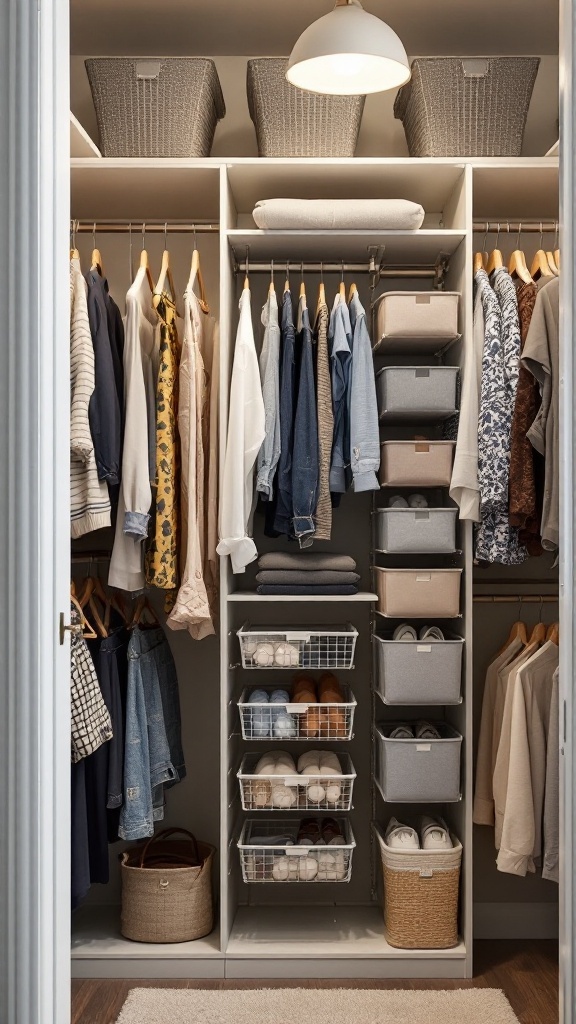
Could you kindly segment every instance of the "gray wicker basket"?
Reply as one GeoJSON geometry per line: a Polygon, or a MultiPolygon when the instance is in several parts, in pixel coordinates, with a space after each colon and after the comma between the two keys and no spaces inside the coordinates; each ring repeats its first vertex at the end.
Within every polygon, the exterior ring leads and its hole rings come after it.
{"type": "Polygon", "coordinates": [[[397,94],[394,109],[395,117],[403,122],[410,156],[418,157],[466,156],[520,156],[526,120],[540,59],[536,57],[477,57],[473,58],[435,57],[415,59],[412,64],[412,79],[397,94]]]}
{"type": "Polygon", "coordinates": [[[109,157],[205,157],[210,155],[217,121],[225,116],[225,107],[216,67],[212,60],[201,58],[123,58],[93,58],[85,61],[97,117],[102,155],[109,157]]]}
{"type": "Polygon", "coordinates": [[[285,78],[289,58],[259,58],[247,61],[247,90],[250,115],[255,126],[259,153],[261,157],[354,157],[365,101],[365,96],[339,96],[315,94],[294,87],[285,78]]]}

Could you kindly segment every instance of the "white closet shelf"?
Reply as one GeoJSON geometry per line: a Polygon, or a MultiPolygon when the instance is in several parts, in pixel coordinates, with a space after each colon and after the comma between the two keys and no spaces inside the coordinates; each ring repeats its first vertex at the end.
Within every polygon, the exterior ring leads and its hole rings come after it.
{"type": "Polygon", "coordinates": [[[74,115],[70,112],[70,155],[74,158],[101,158],[101,154],[98,148],[86,131],[74,115]]]}
{"type": "MultiPolygon", "coordinates": [[[[303,906],[277,905],[240,907],[236,914],[226,952],[227,957],[268,959],[301,957],[309,959],[328,958],[332,959],[387,958],[394,960],[448,960],[463,961],[466,955],[463,942],[448,950],[405,950],[392,947],[386,940],[381,907],[377,905],[367,906],[329,906],[313,905],[303,906]]],[[[414,977],[420,976],[415,970],[414,977]]]]}
{"type": "Polygon", "coordinates": [[[336,602],[341,603],[359,603],[374,602],[378,600],[378,595],[370,592],[363,592],[353,595],[268,595],[263,595],[248,591],[244,592],[240,591],[228,594],[227,601],[240,603],[257,602],[309,603],[313,602],[328,603],[336,602]]]}
{"type": "Polygon", "coordinates": [[[251,260],[277,259],[281,265],[282,260],[322,260],[326,262],[339,260],[358,261],[369,260],[369,246],[381,246],[384,250],[384,263],[410,263],[428,265],[433,264],[441,252],[453,254],[466,236],[463,230],[440,230],[422,229],[418,231],[345,231],[266,230],[233,229],[227,232],[228,241],[239,259],[243,259],[248,245],[251,260]]]}
{"type": "Polygon", "coordinates": [[[170,957],[180,960],[193,958],[204,959],[221,957],[219,930],[215,930],[207,937],[189,942],[169,944],[134,942],[123,937],[120,932],[120,906],[93,906],[85,905],[72,915],[72,941],[71,954],[73,960],[129,958],[147,961],[166,956],[167,949],[170,949],[170,957]]]}

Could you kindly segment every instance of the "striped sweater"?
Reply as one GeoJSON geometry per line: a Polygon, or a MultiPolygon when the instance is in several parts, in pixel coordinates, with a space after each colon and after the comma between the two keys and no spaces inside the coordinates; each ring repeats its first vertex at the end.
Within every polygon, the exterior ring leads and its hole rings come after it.
{"type": "Polygon", "coordinates": [[[110,525],[110,501],[106,481],[99,481],[88,417],[89,402],[95,386],[94,353],[89,323],[86,294],[86,286],[77,258],[70,261],[70,333],[71,383],[71,431],[70,435],[71,459],[70,489],[71,497],[71,536],[76,539],[87,533],[110,525]]]}

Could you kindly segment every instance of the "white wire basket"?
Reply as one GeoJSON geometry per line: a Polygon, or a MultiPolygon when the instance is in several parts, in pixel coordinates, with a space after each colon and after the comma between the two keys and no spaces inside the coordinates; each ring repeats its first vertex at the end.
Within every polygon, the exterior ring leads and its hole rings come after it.
{"type": "Polygon", "coordinates": [[[243,668],[256,669],[286,668],[331,669],[352,670],[358,632],[350,623],[332,626],[296,626],[286,629],[255,626],[245,623],[237,633],[239,639],[243,668]]]}
{"type": "Polygon", "coordinates": [[[301,821],[294,819],[280,819],[272,821],[252,820],[248,819],[244,825],[238,842],[243,878],[246,883],[308,882],[350,882],[352,868],[352,856],[356,845],[350,825],[346,819],[337,819],[345,839],[344,845],[295,845],[301,821]]]}
{"type": "MultiPolygon", "coordinates": [[[[353,737],[354,714],[357,703],[349,687],[341,686],[344,701],[336,703],[300,703],[259,701],[249,702],[250,688],[244,688],[238,704],[243,739],[253,741],[268,741],[272,739],[286,741],[308,741],[315,739],[338,741],[350,741],[353,737]]],[[[270,696],[277,687],[258,687],[270,696]]]]}
{"type": "Polygon", "coordinates": [[[324,772],[313,773],[307,772],[290,774],[254,773],[260,758],[258,754],[246,754],[243,758],[240,769],[237,773],[243,810],[254,812],[276,810],[321,811],[348,811],[352,809],[352,801],[353,789],[356,773],[349,755],[339,755],[341,774],[337,775],[324,772]]]}

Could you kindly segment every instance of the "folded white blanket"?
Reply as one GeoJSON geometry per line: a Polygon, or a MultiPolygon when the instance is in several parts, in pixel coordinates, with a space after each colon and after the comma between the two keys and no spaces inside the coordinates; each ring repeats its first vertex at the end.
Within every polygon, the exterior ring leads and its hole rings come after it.
{"type": "Polygon", "coordinates": [[[280,199],[258,201],[252,216],[259,229],[355,230],[417,230],[423,225],[424,209],[418,204],[402,199],[319,200],[280,199]]]}

